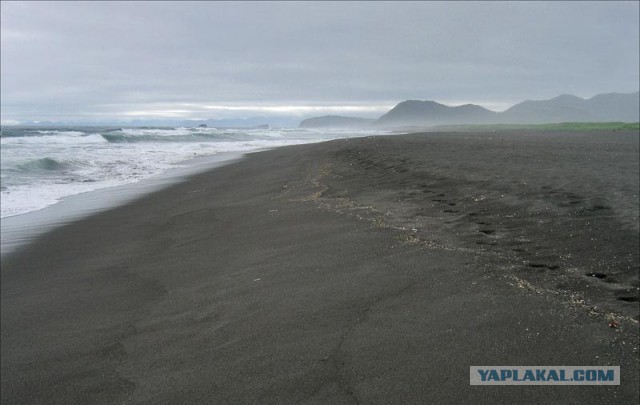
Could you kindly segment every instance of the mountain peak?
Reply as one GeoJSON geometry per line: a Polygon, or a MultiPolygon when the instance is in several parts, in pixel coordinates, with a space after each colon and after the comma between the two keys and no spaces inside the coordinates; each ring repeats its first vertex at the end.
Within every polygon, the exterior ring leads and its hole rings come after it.
{"type": "Polygon", "coordinates": [[[578,101],[584,101],[584,99],[574,95],[570,94],[562,94],[550,100],[565,102],[578,101]]]}
{"type": "Polygon", "coordinates": [[[406,108],[410,107],[415,108],[419,108],[448,107],[433,100],[407,100],[401,102],[393,108],[406,108]]]}
{"type": "Polygon", "coordinates": [[[436,125],[458,123],[485,122],[489,121],[497,114],[478,105],[468,104],[460,106],[452,107],[430,100],[421,101],[419,100],[407,100],[400,103],[387,113],[380,117],[376,123],[377,125],[398,127],[405,126],[415,126],[436,125]]]}

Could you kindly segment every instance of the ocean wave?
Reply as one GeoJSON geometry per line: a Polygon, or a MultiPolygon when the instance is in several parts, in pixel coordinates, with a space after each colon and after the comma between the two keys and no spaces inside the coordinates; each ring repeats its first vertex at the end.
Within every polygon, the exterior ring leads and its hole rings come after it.
{"type": "Polygon", "coordinates": [[[63,171],[69,169],[70,165],[52,158],[47,157],[43,158],[37,159],[17,165],[14,170],[18,171],[29,172],[46,172],[63,171]]]}
{"type": "Polygon", "coordinates": [[[0,134],[1,149],[2,203],[0,213],[2,217],[28,212],[53,203],[65,196],[96,189],[134,182],[189,164],[190,159],[228,152],[247,152],[289,145],[321,141],[345,136],[353,136],[353,131],[347,134],[307,129],[241,128],[149,128],[84,127],[80,128],[3,128],[0,134]]]}
{"type": "Polygon", "coordinates": [[[20,134],[4,133],[0,141],[1,145],[46,144],[62,144],[66,145],[79,144],[120,143],[154,143],[179,142],[183,143],[204,142],[243,142],[263,140],[290,140],[295,139],[300,140],[330,138],[343,134],[324,132],[312,132],[307,130],[289,129],[266,129],[260,128],[246,129],[188,128],[119,128],[108,130],[103,129],[92,132],[48,130],[27,131],[20,134]]]}
{"type": "Polygon", "coordinates": [[[0,138],[0,144],[3,145],[37,144],[81,144],[104,143],[107,141],[99,134],[81,135],[48,135],[44,134],[40,135],[7,137],[0,138]]]}
{"type": "Polygon", "coordinates": [[[101,134],[102,138],[108,142],[113,143],[130,143],[153,142],[161,143],[170,142],[181,142],[185,143],[200,142],[248,141],[253,140],[260,139],[259,137],[243,132],[226,132],[216,133],[194,132],[181,135],[177,133],[170,135],[166,133],[159,134],[155,132],[150,131],[146,133],[139,133],[133,134],[113,132],[105,133],[101,134]]]}
{"type": "Polygon", "coordinates": [[[84,132],[78,131],[74,131],[54,130],[38,130],[32,132],[45,135],[57,135],[76,136],[81,136],[85,134],[84,132]]]}
{"type": "Polygon", "coordinates": [[[177,128],[123,128],[112,132],[115,133],[119,132],[125,135],[132,136],[183,136],[195,134],[209,134],[218,133],[218,129],[214,128],[194,128],[181,127],[177,128]]]}

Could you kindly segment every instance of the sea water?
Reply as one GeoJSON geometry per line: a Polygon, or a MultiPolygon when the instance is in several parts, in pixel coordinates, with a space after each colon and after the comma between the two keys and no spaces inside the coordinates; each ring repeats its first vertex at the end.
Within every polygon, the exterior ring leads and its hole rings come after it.
{"type": "Polygon", "coordinates": [[[372,131],[315,130],[296,128],[193,128],[143,127],[119,128],[105,127],[31,128],[15,126],[2,128],[0,135],[0,216],[2,220],[2,244],[4,253],[19,240],[25,240],[32,236],[35,229],[44,229],[42,225],[71,221],[88,205],[99,208],[123,202],[127,199],[113,197],[152,191],[178,177],[199,170],[205,170],[221,162],[248,152],[289,145],[317,142],[340,138],[372,135],[372,131]],[[71,198],[79,194],[85,199],[71,198]],[[51,207],[39,213],[44,207],[51,207]]]}

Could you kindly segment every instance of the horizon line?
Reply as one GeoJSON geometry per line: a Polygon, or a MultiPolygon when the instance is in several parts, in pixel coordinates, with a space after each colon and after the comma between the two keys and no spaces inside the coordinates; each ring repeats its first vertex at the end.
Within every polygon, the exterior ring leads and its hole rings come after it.
{"type": "Polygon", "coordinates": [[[101,105],[105,107],[130,107],[124,111],[69,114],[67,119],[60,115],[51,114],[51,118],[47,118],[47,114],[43,114],[38,118],[14,118],[14,114],[7,114],[7,118],[0,118],[0,125],[7,126],[38,124],[42,122],[54,124],[75,123],[102,123],[110,122],[124,124],[139,121],[206,121],[247,120],[259,118],[272,119],[304,119],[314,117],[313,113],[328,115],[337,115],[341,113],[362,113],[372,119],[375,113],[383,114],[389,111],[399,104],[408,101],[434,102],[450,107],[457,107],[465,105],[475,105],[497,113],[503,112],[523,102],[530,101],[547,101],[563,96],[573,96],[584,100],[588,100],[600,95],[615,94],[631,95],[640,92],[636,90],[628,93],[620,92],[612,92],[598,93],[590,97],[583,97],[568,93],[563,93],[555,97],[540,99],[526,99],[520,102],[478,101],[474,102],[470,101],[452,100],[437,101],[432,99],[421,100],[415,99],[406,99],[393,104],[386,102],[373,103],[369,102],[352,102],[341,104],[277,104],[235,103],[223,104],[201,103],[153,103],[132,105],[121,104],[101,105]],[[203,116],[214,111],[225,113],[236,113],[245,112],[245,115],[210,117],[203,116]],[[261,113],[269,116],[258,115],[261,113]]]}

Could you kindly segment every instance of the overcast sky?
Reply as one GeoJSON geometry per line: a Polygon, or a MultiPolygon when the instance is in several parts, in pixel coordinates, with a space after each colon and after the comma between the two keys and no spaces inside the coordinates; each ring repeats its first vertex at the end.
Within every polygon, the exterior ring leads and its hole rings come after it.
{"type": "Polygon", "coordinates": [[[1,1],[1,96],[3,121],[165,117],[180,118],[224,118],[274,114],[308,116],[330,113],[360,116],[378,116],[404,99],[434,100],[451,105],[475,103],[498,111],[525,99],[544,99],[568,92],[586,98],[602,92],[631,92],[639,90],[639,2],[274,2],[27,2],[1,1]]]}

